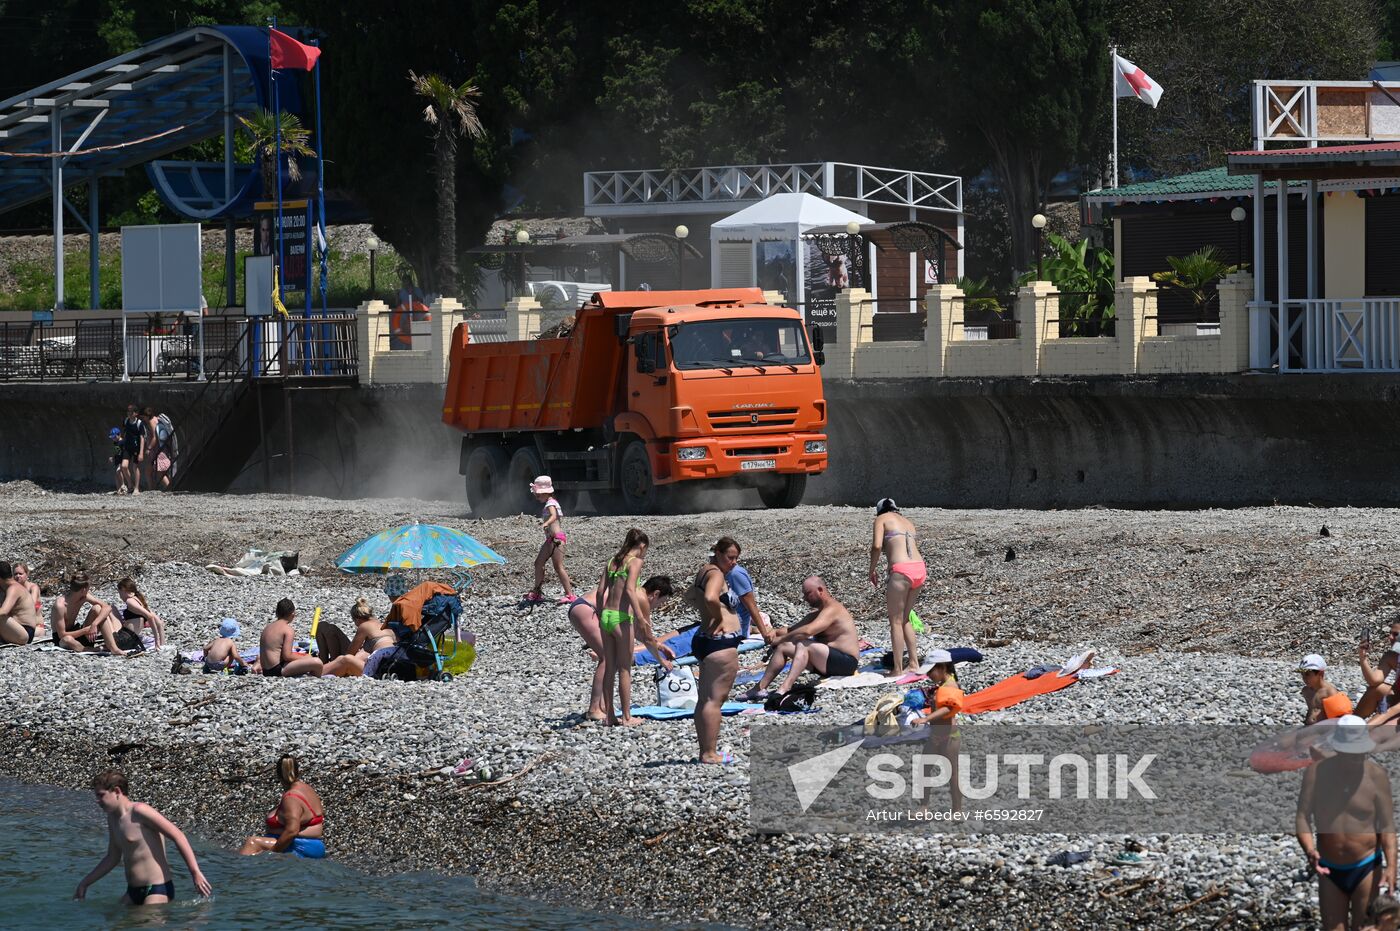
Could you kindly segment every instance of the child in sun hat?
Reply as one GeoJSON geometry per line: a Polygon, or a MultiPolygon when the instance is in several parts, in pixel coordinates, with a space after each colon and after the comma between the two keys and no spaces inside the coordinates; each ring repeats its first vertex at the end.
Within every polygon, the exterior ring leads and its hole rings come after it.
{"type": "Polygon", "coordinates": [[[239,623],[233,618],[224,618],[220,623],[217,637],[206,646],[204,655],[203,668],[204,673],[216,673],[229,672],[236,675],[241,675],[247,673],[247,667],[239,655],[237,640],[241,632],[239,623]]]}
{"type": "Polygon", "coordinates": [[[543,600],[542,588],[544,583],[546,563],[551,563],[565,591],[558,600],[558,604],[571,604],[575,599],[571,581],[565,569],[563,548],[567,538],[562,526],[562,507],[554,496],[555,490],[550,475],[540,475],[528,486],[532,495],[544,505],[541,515],[541,528],[544,534],[544,540],[534,563],[534,587],[525,597],[526,602],[539,602],[543,600]]]}
{"type": "Polygon", "coordinates": [[[1304,723],[1310,725],[1322,720],[1336,718],[1351,714],[1353,710],[1351,700],[1326,678],[1327,665],[1324,656],[1313,653],[1304,656],[1296,668],[1304,683],[1300,693],[1308,708],[1304,723]]]}

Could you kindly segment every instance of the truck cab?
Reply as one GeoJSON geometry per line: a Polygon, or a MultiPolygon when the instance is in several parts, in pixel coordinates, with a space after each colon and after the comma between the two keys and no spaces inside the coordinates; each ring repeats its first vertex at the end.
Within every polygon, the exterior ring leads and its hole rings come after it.
{"type": "Polygon", "coordinates": [[[641,502],[669,483],[712,479],[756,488],[769,506],[791,506],[801,500],[807,476],[826,470],[826,410],[815,353],[796,310],[751,301],[720,299],[635,310],[628,321],[629,360],[624,401],[613,424],[618,434],[637,438],[620,450],[620,490],[626,498],[641,502]]]}

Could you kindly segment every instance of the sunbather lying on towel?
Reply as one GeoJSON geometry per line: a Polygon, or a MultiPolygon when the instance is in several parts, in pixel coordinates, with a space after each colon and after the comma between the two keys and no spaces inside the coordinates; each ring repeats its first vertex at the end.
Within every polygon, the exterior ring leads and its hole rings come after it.
{"type": "Polygon", "coordinates": [[[751,702],[767,699],[767,689],[790,659],[792,665],[790,671],[777,691],[785,694],[808,667],[823,676],[845,676],[853,674],[857,670],[860,640],[851,613],[829,592],[820,576],[811,576],[802,583],[802,597],[813,610],[800,623],[777,640],[763,677],[745,697],[751,702]]]}

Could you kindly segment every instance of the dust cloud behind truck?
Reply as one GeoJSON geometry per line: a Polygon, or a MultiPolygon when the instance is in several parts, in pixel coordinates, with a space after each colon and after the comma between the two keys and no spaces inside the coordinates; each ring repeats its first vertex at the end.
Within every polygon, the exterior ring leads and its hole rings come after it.
{"type": "Polygon", "coordinates": [[[808,476],[827,469],[827,411],[819,370],[822,359],[820,335],[812,346],[798,311],[765,303],[761,290],[753,288],[662,292],[600,292],[578,312],[572,332],[564,338],[472,344],[463,325],[453,335],[442,420],[464,433],[460,463],[469,503],[476,516],[495,516],[537,508],[527,485],[538,474],[550,474],[567,509],[583,490],[605,510],[647,514],[665,508],[678,487],[754,487],[768,507],[794,507],[802,500],[808,476]]]}

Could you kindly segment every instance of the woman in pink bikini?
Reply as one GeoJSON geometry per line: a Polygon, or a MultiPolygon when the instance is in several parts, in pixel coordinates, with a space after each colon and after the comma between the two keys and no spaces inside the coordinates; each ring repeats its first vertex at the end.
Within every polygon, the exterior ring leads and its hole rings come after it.
{"type": "Polygon", "coordinates": [[[871,548],[869,580],[878,587],[878,569],[882,552],[890,565],[886,584],[887,606],[890,625],[893,660],[893,676],[897,677],[920,667],[917,643],[910,617],[919,590],[926,581],[927,569],[916,543],[916,531],[914,525],[900,513],[894,499],[886,497],[878,501],[871,548]],[[908,664],[903,660],[907,650],[908,664]]]}

